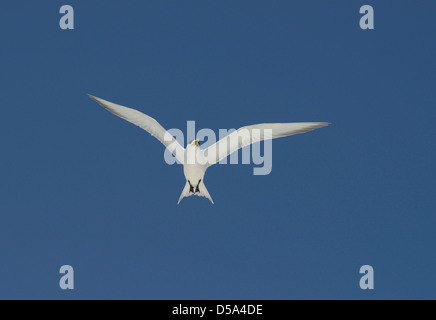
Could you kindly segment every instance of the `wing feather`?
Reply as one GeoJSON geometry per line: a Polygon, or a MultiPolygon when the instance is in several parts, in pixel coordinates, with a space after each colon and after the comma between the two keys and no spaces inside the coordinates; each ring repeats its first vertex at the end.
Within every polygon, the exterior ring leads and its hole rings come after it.
{"type": "Polygon", "coordinates": [[[114,114],[127,121],[130,122],[143,129],[159,140],[161,143],[171,151],[180,163],[184,163],[184,154],[185,150],[170,133],[159,124],[155,119],[136,110],[119,105],[116,104],[91,95],[88,96],[94,100],[98,103],[103,107],[114,114]]]}
{"type": "Polygon", "coordinates": [[[323,122],[305,122],[301,123],[280,123],[260,124],[243,127],[235,131],[208,148],[204,150],[204,155],[208,161],[208,165],[210,166],[217,163],[239,149],[243,148],[256,142],[288,136],[303,133],[329,125],[329,123],[323,122]]]}

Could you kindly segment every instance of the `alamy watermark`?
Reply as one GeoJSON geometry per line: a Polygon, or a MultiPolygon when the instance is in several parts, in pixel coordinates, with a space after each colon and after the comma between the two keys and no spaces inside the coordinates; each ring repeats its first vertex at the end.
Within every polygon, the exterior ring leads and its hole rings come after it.
{"type": "Polygon", "coordinates": [[[59,281],[59,285],[62,290],[74,290],[74,270],[72,266],[68,265],[64,265],[60,268],[59,273],[63,275],[60,279],[59,281]]]}
{"type": "Polygon", "coordinates": [[[360,274],[364,274],[363,275],[360,280],[359,284],[361,289],[364,290],[374,290],[374,268],[369,265],[365,265],[360,268],[360,274]]]}
{"type": "Polygon", "coordinates": [[[74,10],[72,6],[68,5],[64,5],[60,8],[59,13],[63,15],[59,21],[59,25],[62,30],[73,30],[74,28],[74,10]]]}
{"type": "MultiPolygon", "coordinates": [[[[60,8],[59,13],[63,15],[59,21],[59,25],[62,30],[74,30],[74,8],[70,5],[64,5],[60,8]]],[[[362,30],[374,30],[374,8],[370,5],[362,5],[359,12],[364,15],[360,18],[359,25],[362,30]]]]}
{"type": "MultiPolygon", "coordinates": [[[[198,141],[199,147],[199,152],[192,153],[186,152],[184,164],[195,164],[208,166],[214,164],[253,164],[257,166],[253,170],[253,175],[267,175],[271,173],[272,169],[272,129],[247,129],[243,128],[238,130],[232,129],[220,129],[218,137],[213,129],[203,128],[197,132],[195,121],[187,121],[187,129],[186,140],[184,133],[179,129],[170,129],[165,136],[165,140],[169,142],[175,138],[180,145],[188,145],[193,141],[198,141]],[[242,149],[240,158],[238,150],[242,149]]],[[[164,156],[165,162],[170,165],[180,163],[172,152],[175,148],[170,145],[165,151],[164,156]]]]}

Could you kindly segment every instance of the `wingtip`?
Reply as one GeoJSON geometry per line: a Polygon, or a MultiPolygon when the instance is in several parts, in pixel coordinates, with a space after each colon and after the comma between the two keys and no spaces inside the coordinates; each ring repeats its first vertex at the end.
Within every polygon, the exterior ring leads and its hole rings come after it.
{"type": "Polygon", "coordinates": [[[106,105],[105,106],[105,101],[102,99],[97,97],[90,94],[87,94],[89,97],[90,98],[96,102],[100,105],[107,109],[108,109],[106,105]]]}
{"type": "Polygon", "coordinates": [[[333,123],[327,122],[320,122],[319,125],[318,129],[319,128],[320,128],[328,126],[332,124],[333,123]]]}
{"type": "Polygon", "coordinates": [[[89,98],[93,99],[93,100],[97,101],[98,98],[90,94],[87,94],[89,98]]]}

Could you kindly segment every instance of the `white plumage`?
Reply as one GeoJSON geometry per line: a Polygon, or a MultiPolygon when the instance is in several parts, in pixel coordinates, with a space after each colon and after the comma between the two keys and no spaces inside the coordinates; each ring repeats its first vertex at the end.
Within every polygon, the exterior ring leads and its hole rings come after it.
{"type": "Polygon", "coordinates": [[[179,162],[183,164],[186,184],[179,199],[179,203],[185,197],[193,195],[202,196],[208,199],[213,203],[212,199],[204,184],[204,176],[208,167],[217,163],[234,152],[253,143],[265,140],[278,138],[306,132],[329,125],[329,123],[323,122],[283,123],[260,124],[243,127],[235,131],[211,146],[204,150],[199,149],[199,141],[195,140],[186,147],[186,149],[181,146],[174,137],[170,134],[154,119],[136,110],[129,108],[89,95],[94,100],[106,109],[116,115],[140,127],[158,139],[168,150],[172,152],[179,162]]]}

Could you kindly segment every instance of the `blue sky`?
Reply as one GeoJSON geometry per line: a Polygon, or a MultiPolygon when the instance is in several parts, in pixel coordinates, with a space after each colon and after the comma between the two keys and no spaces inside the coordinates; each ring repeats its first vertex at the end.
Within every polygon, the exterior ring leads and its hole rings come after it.
{"type": "Polygon", "coordinates": [[[0,298],[75,299],[396,299],[435,298],[436,273],[435,154],[435,82],[436,78],[434,1],[229,1],[134,1],[121,1],[1,1],[0,8],[1,57],[0,140],[2,145],[0,195],[0,298]],[[163,146],[140,129],[110,114],[87,97],[87,93],[141,110],[160,121],[164,127],[185,129],[187,120],[196,120],[197,128],[226,129],[262,122],[328,121],[334,124],[313,132],[273,141],[273,172],[267,176],[253,176],[251,165],[216,166],[207,171],[206,184],[216,204],[212,206],[205,198],[186,198],[178,207],[176,203],[185,183],[181,166],[168,166],[163,159],[163,146]],[[359,28],[359,7],[365,4],[375,5],[375,31],[364,31],[359,28]],[[59,268],[67,263],[75,269],[75,291],[62,291],[59,287],[59,268]],[[375,268],[375,291],[362,291],[359,286],[359,267],[368,264],[375,268]],[[75,30],[64,31],[59,28],[59,8],[66,3],[75,8],[75,30]]]}

